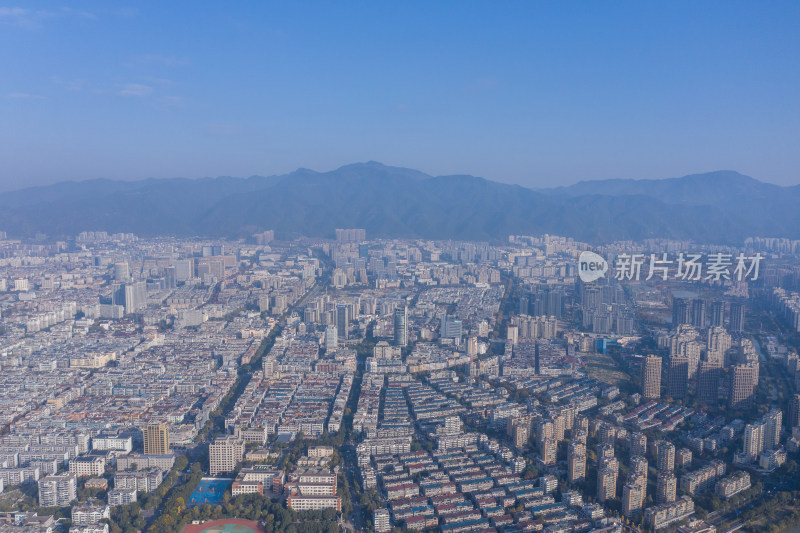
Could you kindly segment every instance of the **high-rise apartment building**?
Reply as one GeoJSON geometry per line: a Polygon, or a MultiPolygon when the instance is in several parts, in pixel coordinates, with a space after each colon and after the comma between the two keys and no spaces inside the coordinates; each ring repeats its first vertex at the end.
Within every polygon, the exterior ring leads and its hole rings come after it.
{"type": "Polygon", "coordinates": [[[764,421],[760,421],[755,423],[746,425],[743,436],[743,454],[749,462],[755,462],[764,448],[764,436],[766,425],[764,421]]]}
{"type": "Polygon", "coordinates": [[[795,394],[791,397],[789,406],[788,415],[787,426],[790,428],[800,426],[800,394],[795,394]]]}
{"type": "Polygon", "coordinates": [[[536,426],[536,436],[538,440],[549,439],[555,439],[555,428],[552,419],[547,418],[543,418],[538,420],[536,426]]]}
{"type": "Polygon", "coordinates": [[[570,483],[577,483],[582,481],[585,479],[586,471],[586,449],[585,445],[579,442],[572,442],[569,447],[568,454],[568,479],[570,483]]]}
{"type": "Polygon", "coordinates": [[[446,435],[458,435],[463,433],[463,424],[460,416],[446,416],[445,421],[444,430],[446,435]]]}
{"type": "Polygon", "coordinates": [[[515,447],[521,450],[525,448],[530,440],[531,432],[531,420],[527,417],[516,417],[509,420],[508,425],[508,432],[515,447]]]}
{"type": "Polygon", "coordinates": [[[224,251],[224,247],[221,245],[203,245],[201,249],[201,253],[202,257],[212,257],[219,256],[223,255],[224,251]]]}
{"type": "Polygon", "coordinates": [[[394,310],[394,342],[396,346],[406,346],[408,343],[408,312],[406,306],[401,306],[394,310]]]}
{"type": "MultiPolygon", "coordinates": [[[[344,270],[340,268],[336,268],[333,272],[332,277],[332,284],[334,288],[339,289],[344,288],[347,284],[347,275],[344,270]]],[[[307,274],[309,277],[313,277],[313,274],[307,274]]]]}
{"type": "Polygon", "coordinates": [[[348,337],[349,324],[350,320],[349,313],[349,306],[342,304],[338,304],[336,310],[336,320],[337,334],[339,338],[343,339],[347,339],[348,337]]]}
{"type": "Polygon", "coordinates": [[[166,424],[148,424],[143,432],[144,450],[144,455],[163,455],[169,453],[169,431],[166,424]]]}
{"type": "Polygon", "coordinates": [[[676,500],[677,492],[677,477],[670,471],[662,471],[658,473],[657,481],[656,500],[658,504],[673,502],[676,500]]]}
{"type": "Polygon", "coordinates": [[[691,466],[693,457],[693,454],[691,450],[687,448],[680,448],[676,450],[675,463],[676,467],[681,468],[691,466]]]}
{"type": "Polygon", "coordinates": [[[164,280],[166,289],[175,289],[177,286],[177,277],[176,268],[173,266],[169,266],[164,268],[164,280]]]}
{"type": "Polygon", "coordinates": [[[466,347],[467,355],[472,356],[478,356],[478,340],[476,336],[470,336],[467,340],[466,347]]]}
{"type": "Polygon", "coordinates": [[[697,400],[711,405],[715,405],[717,401],[720,379],[723,369],[716,362],[708,361],[701,361],[699,365],[697,387],[697,400]]]}
{"type": "Polygon", "coordinates": [[[706,304],[705,300],[697,298],[692,300],[691,317],[691,323],[695,328],[700,329],[705,328],[706,324],[705,318],[706,308],[706,304]]]}
{"type": "Polygon", "coordinates": [[[646,454],[647,446],[647,437],[645,434],[637,432],[633,432],[629,434],[629,452],[631,457],[642,456],[646,454]]]}
{"type": "Polygon", "coordinates": [[[782,426],[782,411],[779,409],[772,409],[763,417],[764,425],[763,450],[770,451],[776,448],[780,445],[780,437],[782,426]]]}
{"type": "Polygon", "coordinates": [[[675,458],[675,446],[671,443],[664,441],[659,441],[657,444],[657,467],[658,471],[670,471],[674,470],[675,458]]]}
{"type": "Polygon", "coordinates": [[[174,266],[175,266],[176,280],[179,282],[184,282],[194,277],[194,259],[183,259],[181,260],[176,260],[174,266]]]}
{"type": "Polygon", "coordinates": [[[632,456],[630,459],[630,470],[632,473],[636,473],[642,476],[647,477],[648,473],[648,464],[647,460],[644,456],[638,455],[640,456],[632,456]]]}
{"type": "Polygon", "coordinates": [[[672,327],[675,328],[682,324],[691,324],[691,309],[687,301],[682,298],[673,298],[672,317],[672,327]]]}
{"type": "Polygon", "coordinates": [[[275,238],[275,234],[274,230],[268,230],[253,234],[253,238],[255,239],[256,243],[260,245],[264,245],[272,242],[275,238]]]}
{"type": "Polygon", "coordinates": [[[517,344],[519,336],[519,327],[510,323],[507,327],[507,340],[513,345],[517,344]]]}
{"type": "Polygon", "coordinates": [[[381,507],[374,510],[373,518],[374,528],[376,533],[388,533],[391,529],[390,515],[388,509],[381,507]]]}
{"type": "Polygon", "coordinates": [[[112,285],[112,305],[122,305],[126,314],[131,314],[136,312],[147,306],[146,282],[141,281],[137,282],[123,284],[117,283],[112,285]]]}
{"type": "Polygon", "coordinates": [[[70,505],[70,502],[77,499],[77,476],[73,473],[64,473],[62,474],[52,474],[38,480],[38,494],[40,507],[64,507],[70,505]]]}
{"type": "Polygon", "coordinates": [[[325,339],[324,339],[326,351],[330,353],[338,349],[338,330],[337,326],[333,325],[327,325],[325,331],[325,339]]]}
{"type": "Polygon", "coordinates": [[[732,333],[741,333],[744,331],[745,315],[745,305],[741,302],[732,302],[730,306],[729,331],[732,333]]]}
{"type": "Polygon", "coordinates": [[[730,334],[722,327],[718,326],[714,326],[708,329],[707,348],[707,360],[716,364],[722,368],[725,364],[725,354],[732,346],[732,339],[730,334]]]}
{"type": "Polygon", "coordinates": [[[715,327],[722,327],[724,324],[724,302],[720,300],[714,300],[711,305],[710,310],[710,326],[715,327]]]}
{"type": "Polygon", "coordinates": [[[642,396],[649,399],[660,398],[662,361],[661,357],[650,355],[645,358],[642,374],[642,396]]]}
{"type": "Polygon", "coordinates": [[[729,395],[729,407],[733,409],[746,409],[751,406],[755,390],[754,381],[757,370],[753,364],[740,364],[732,367],[731,372],[729,395]]]}
{"type": "Polygon", "coordinates": [[[599,468],[597,476],[597,500],[601,503],[616,497],[616,488],[619,466],[617,459],[613,457],[609,458],[605,457],[599,460],[599,468]]]}
{"type": "Polygon", "coordinates": [[[440,333],[440,337],[444,339],[460,339],[462,335],[462,321],[458,317],[449,315],[445,313],[441,320],[440,333]]]}
{"type": "Polygon", "coordinates": [[[558,444],[556,440],[551,438],[540,439],[539,446],[539,451],[541,462],[545,465],[555,465],[557,460],[557,448],[558,444]]]}
{"type": "Polygon", "coordinates": [[[629,476],[628,480],[623,487],[622,505],[623,513],[626,517],[634,517],[639,515],[642,511],[644,506],[646,494],[646,488],[647,484],[646,477],[634,472],[629,476]]]}
{"type": "Polygon", "coordinates": [[[366,230],[358,228],[359,229],[335,229],[337,242],[343,243],[350,242],[360,242],[366,240],[366,230]]]}
{"type": "Polygon", "coordinates": [[[615,451],[613,443],[602,443],[597,445],[597,452],[598,460],[601,464],[603,460],[612,459],[615,457],[615,451]]]}
{"type": "Polygon", "coordinates": [[[686,355],[676,354],[669,357],[669,366],[667,394],[672,398],[680,400],[684,399],[687,393],[689,370],[689,359],[686,355]]]}
{"type": "Polygon", "coordinates": [[[130,279],[129,264],[126,262],[117,262],[114,266],[114,281],[121,283],[127,283],[130,279]]]}
{"type": "Polygon", "coordinates": [[[245,446],[243,441],[232,435],[216,439],[209,447],[210,476],[214,476],[220,473],[228,473],[234,471],[243,458],[245,446]]]}

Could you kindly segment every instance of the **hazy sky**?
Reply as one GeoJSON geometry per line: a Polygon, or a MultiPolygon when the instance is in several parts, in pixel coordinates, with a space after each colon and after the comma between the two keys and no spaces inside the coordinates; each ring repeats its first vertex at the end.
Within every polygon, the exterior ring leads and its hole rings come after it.
{"type": "Polygon", "coordinates": [[[326,171],[351,162],[373,160],[436,174],[466,173],[529,186],[548,186],[598,178],[660,178],[727,168],[782,185],[800,182],[800,1],[528,2],[136,2],[127,7],[106,2],[0,2],[0,190],[69,179],[272,175],[303,167],[326,171]]]}

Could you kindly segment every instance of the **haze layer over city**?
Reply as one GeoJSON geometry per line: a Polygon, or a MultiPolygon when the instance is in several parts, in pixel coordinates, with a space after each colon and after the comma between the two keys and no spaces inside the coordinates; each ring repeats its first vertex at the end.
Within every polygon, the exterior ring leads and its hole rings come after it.
{"type": "Polygon", "coordinates": [[[521,2],[279,3],[196,5],[27,2],[0,6],[0,117],[0,533],[446,532],[665,533],[797,532],[800,525],[800,158],[799,153],[800,5],[795,2],[657,3],[521,2]]]}

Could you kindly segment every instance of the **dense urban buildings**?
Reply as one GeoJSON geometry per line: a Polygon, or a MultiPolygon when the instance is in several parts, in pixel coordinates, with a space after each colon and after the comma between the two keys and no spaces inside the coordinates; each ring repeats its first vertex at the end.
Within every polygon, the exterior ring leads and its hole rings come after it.
{"type": "MultiPolygon", "coordinates": [[[[511,236],[506,243],[367,239],[363,229],[339,229],[335,239],[284,241],[268,230],[239,241],[206,241],[86,232],[67,242],[41,244],[7,240],[0,242],[0,399],[3,433],[0,437],[0,498],[36,483],[36,510],[70,506],[78,520],[118,520],[117,506],[132,504],[170,484],[191,484],[180,520],[231,497],[230,512],[251,497],[300,513],[319,510],[357,530],[425,529],[518,531],[538,527],[623,532],[623,528],[716,527],[701,520],[687,521],[714,496],[734,505],[758,501],[756,491],[800,451],[800,360],[790,338],[778,331],[748,332],[748,323],[769,318],[790,326],[795,297],[785,289],[671,282],[628,284],[612,275],[590,283],[579,281],[575,258],[589,246],[560,236],[511,236]],[[104,494],[101,501],[87,499],[87,486],[104,494]]],[[[686,247],[686,242],[612,243],[599,251],[612,256],[686,247]]],[[[165,510],[157,508],[153,518],[160,527],[165,510]]]]}

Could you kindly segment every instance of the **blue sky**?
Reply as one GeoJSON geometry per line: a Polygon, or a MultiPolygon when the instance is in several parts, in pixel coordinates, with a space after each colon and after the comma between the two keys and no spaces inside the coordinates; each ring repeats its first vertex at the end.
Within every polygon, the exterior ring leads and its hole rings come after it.
{"type": "Polygon", "coordinates": [[[303,167],[324,171],[357,161],[375,160],[437,174],[466,173],[533,187],[574,183],[582,179],[670,177],[728,168],[777,184],[800,184],[800,2],[621,2],[139,2],[129,5],[106,2],[0,2],[0,190],[71,179],[272,175],[303,167]]]}

